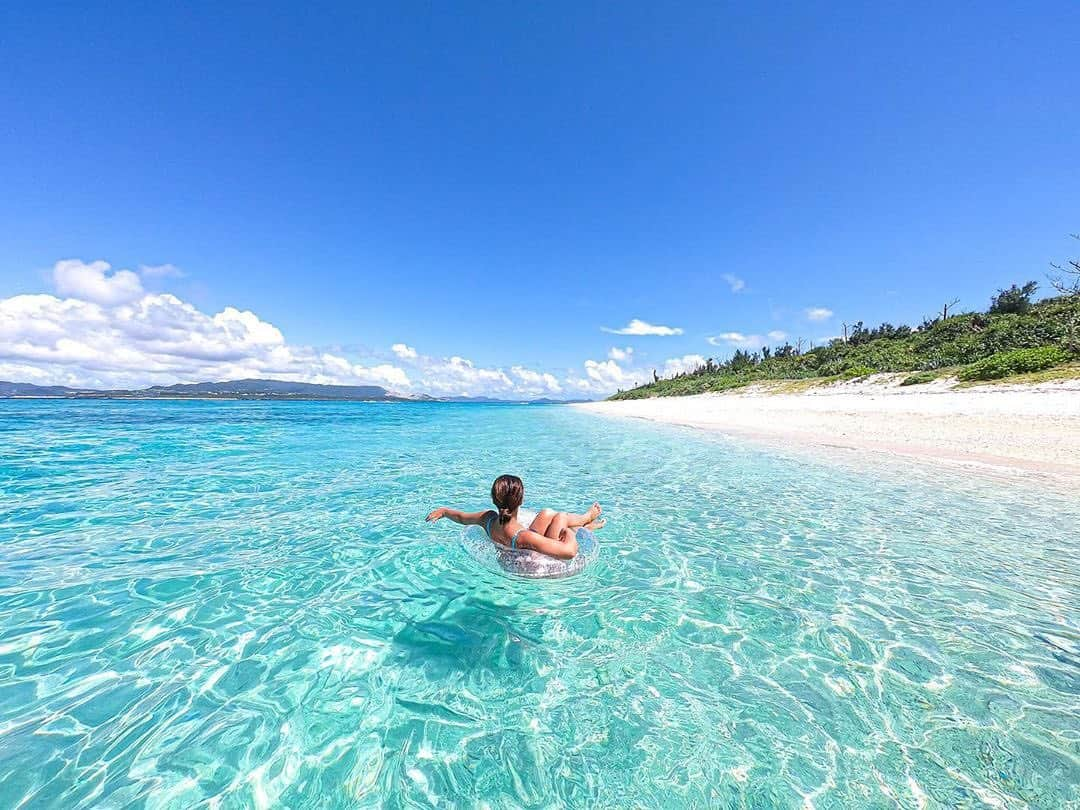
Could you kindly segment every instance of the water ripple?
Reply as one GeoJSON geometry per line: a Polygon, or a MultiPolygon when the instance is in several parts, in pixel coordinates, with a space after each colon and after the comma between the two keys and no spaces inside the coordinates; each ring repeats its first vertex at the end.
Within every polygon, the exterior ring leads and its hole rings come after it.
{"type": "Polygon", "coordinates": [[[1056,807],[1080,805],[1080,505],[1031,489],[875,460],[860,470],[679,429],[599,419],[561,408],[305,403],[0,401],[0,806],[9,807],[585,807],[1056,807]],[[609,519],[600,558],[577,578],[548,582],[510,580],[480,566],[461,548],[456,530],[421,523],[429,506],[441,503],[481,508],[490,479],[507,470],[525,477],[532,505],[579,507],[599,498],[609,519]]]}

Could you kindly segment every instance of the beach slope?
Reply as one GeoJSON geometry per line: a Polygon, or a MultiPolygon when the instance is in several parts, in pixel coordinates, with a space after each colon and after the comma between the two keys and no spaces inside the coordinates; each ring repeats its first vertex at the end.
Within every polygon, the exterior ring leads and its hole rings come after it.
{"type": "Polygon", "coordinates": [[[1006,472],[1038,473],[1070,485],[1080,484],[1080,382],[1072,381],[1026,385],[988,385],[960,389],[946,384],[902,387],[895,375],[881,375],[864,381],[809,388],[792,394],[779,385],[755,385],[729,392],[680,397],[596,402],[573,406],[591,413],[641,419],[713,430],[766,440],[779,440],[786,445],[819,445],[898,454],[923,460],[976,466],[1006,472]]]}

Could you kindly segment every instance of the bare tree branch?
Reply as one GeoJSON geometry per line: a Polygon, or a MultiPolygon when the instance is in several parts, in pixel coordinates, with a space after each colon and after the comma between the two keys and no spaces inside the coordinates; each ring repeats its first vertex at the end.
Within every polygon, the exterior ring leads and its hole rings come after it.
{"type": "MultiPolygon", "coordinates": [[[[1051,267],[1055,270],[1056,274],[1048,274],[1048,278],[1052,287],[1058,292],[1064,295],[1080,295],[1080,260],[1069,260],[1064,264],[1051,263],[1051,267]]],[[[1080,240],[1080,234],[1070,234],[1075,239],[1080,240]]]]}

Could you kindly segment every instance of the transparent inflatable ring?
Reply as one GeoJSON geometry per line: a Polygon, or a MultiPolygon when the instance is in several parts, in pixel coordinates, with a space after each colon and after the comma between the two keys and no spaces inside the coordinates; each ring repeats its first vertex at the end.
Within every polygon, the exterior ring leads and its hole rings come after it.
{"type": "MultiPolygon", "coordinates": [[[[462,534],[462,542],[467,552],[484,566],[499,573],[534,579],[553,579],[569,577],[580,572],[596,559],[599,553],[599,546],[595,534],[584,527],[577,530],[578,553],[572,560],[559,559],[527,549],[512,550],[495,544],[487,535],[482,525],[466,526],[462,534]]],[[[526,527],[530,525],[536,513],[521,508],[518,520],[526,527]]]]}

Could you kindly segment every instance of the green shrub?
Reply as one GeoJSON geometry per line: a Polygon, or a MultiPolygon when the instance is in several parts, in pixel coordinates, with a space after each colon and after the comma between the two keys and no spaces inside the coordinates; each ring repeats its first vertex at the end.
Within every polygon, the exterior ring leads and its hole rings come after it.
{"type": "Polygon", "coordinates": [[[1040,371],[1065,362],[1068,358],[1066,352],[1056,346],[1045,346],[1037,348],[1021,349],[997,353],[992,356],[971,364],[959,371],[958,378],[965,381],[997,379],[1012,375],[1040,371]]]}
{"type": "Polygon", "coordinates": [[[965,312],[942,319],[928,319],[917,330],[885,324],[870,330],[857,323],[847,342],[838,338],[799,353],[799,348],[788,344],[766,352],[741,352],[727,360],[710,359],[695,370],[617,394],[615,398],[625,399],[722,391],[766,380],[801,380],[813,378],[828,381],[857,378],[876,372],[905,372],[904,385],[918,385],[967,365],[963,379],[995,379],[1012,374],[1057,365],[1069,357],[1080,357],[1080,296],[1070,294],[1031,302],[1024,287],[999,292],[994,312],[965,312]],[[1061,350],[1066,357],[1047,352],[1054,348],[1061,350]],[[1012,357],[1016,351],[1018,360],[1003,360],[1001,356],[1012,357]]]}
{"type": "Polygon", "coordinates": [[[879,372],[867,366],[855,366],[846,369],[840,374],[841,378],[845,380],[855,379],[868,376],[879,372]]]}
{"type": "Polygon", "coordinates": [[[901,381],[900,385],[905,386],[926,384],[934,381],[937,377],[936,373],[929,371],[925,371],[910,375],[901,381]]]}

